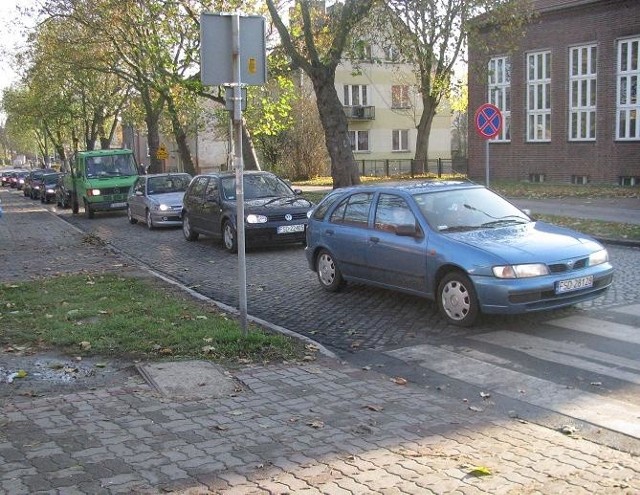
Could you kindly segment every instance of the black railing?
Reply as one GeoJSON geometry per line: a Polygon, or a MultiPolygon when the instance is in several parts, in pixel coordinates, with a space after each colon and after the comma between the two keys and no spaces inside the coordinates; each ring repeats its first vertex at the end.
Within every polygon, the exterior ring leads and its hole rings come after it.
{"type": "Polygon", "coordinates": [[[343,106],[344,112],[348,119],[355,120],[375,120],[375,106],[343,106]]]}
{"type": "Polygon", "coordinates": [[[407,176],[411,177],[425,175],[435,175],[437,176],[457,174],[466,175],[468,171],[467,159],[445,159],[440,158],[429,160],[399,159],[395,160],[391,159],[379,160],[356,160],[360,169],[361,176],[384,177],[398,177],[407,176]]]}

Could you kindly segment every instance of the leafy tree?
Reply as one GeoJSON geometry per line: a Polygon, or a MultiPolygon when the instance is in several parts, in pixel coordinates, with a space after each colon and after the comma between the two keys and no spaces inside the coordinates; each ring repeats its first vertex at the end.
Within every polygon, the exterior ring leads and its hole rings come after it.
{"type": "Polygon", "coordinates": [[[290,10],[291,22],[289,27],[285,26],[280,13],[282,5],[276,5],[275,0],[266,0],[269,12],[279,34],[284,52],[289,56],[293,65],[303,70],[310,79],[314,89],[320,118],[325,135],[325,142],[331,161],[331,172],[334,188],[347,186],[360,183],[359,171],[354,159],[349,138],[347,119],[335,88],[335,72],[347,45],[350,34],[355,26],[365,18],[375,0],[346,0],[342,3],[336,3],[326,12],[322,3],[305,0],[296,0],[294,9],[290,10]]]}
{"type": "Polygon", "coordinates": [[[463,58],[469,37],[476,40],[475,33],[489,22],[492,30],[491,42],[508,50],[522,35],[524,26],[531,16],[530,0],[385,0],[385,5],[391,15],[382,15],[370,20],[375,24],[376,20],[383,22],[382,28],[371,30],[389,36],[389,41],[399,49],[403,59],[415,63],[417,87],[422,99],[423,113],[417,126],[418,132],[415,158],[417,162],[426,161],[428,157],[429,137],[434,116],[441,101],[449,96],[452,84],[452,76],[456,64],[463,58]]]}

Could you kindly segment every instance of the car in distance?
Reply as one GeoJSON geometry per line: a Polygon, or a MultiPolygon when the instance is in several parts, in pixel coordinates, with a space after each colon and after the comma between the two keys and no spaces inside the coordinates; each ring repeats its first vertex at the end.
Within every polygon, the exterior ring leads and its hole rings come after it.
{"type": "Polygon", "coordinates": [[[49,203],[56,198],[56,186],[60,178],[63,174],[59,172],[44,173],[41,178],[41,183],[39,196],[42,203],[49,203]]]}
{"type": "MultiPolygon", "coordinates": [[[[262,171],[248,171],[243,173],[244,215],[244,226],[247,245],[267,245],[291,243],[304,243],[308,215],[314,204],[301,196],[302,191],[293,189],[284,181],[273,173],[262,171]]],[[[224,248],[231,253],[237,252],[237,227],[236,176],[234,171],[199,175],[192,180],[184,196],[182,221],[184,238],[194,242],[200,234],[211,236],[222,240],[224,248]]]]}
{"type": "Polygon", "coordinates": [[[160,174],[141,175],[133,185],[127,199],[127,215],[130,223],[134,224],[141,220],[150,229],[161,226],[182,226],[183,196],[192,178],[188,173],[162,173],[160,174]]]}
{"type": "Polygon", "coordinates": [[[535,220],[506,200],[483,186],[461,181],[411,181],[406,183],[384,184],[337,189],[325,197],[312,212],[307,229],[307,245],[305,252],[310,268],[316,272],[321,286],[328,291],[338,291],[346,281],[365,283],[434,299],[442,315],[449,323],[461,326],[472,326],[479,313],[516,314],[563,307],[598,297],[611,286],[614,271],[605,248],[595,240],[581,233],[535,220]]]}

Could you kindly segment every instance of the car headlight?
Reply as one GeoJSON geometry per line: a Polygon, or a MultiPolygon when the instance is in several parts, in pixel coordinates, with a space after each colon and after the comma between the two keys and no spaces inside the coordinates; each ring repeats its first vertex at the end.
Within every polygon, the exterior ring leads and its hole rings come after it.
{"type": "Polygon", "coordinates": [[[262,223],[266,223],[268,221],[267,216],[264,215],[250,214],[246,216],[246,222],[250,224],[262,223]]]}
{"type": "Polygon", "coordinates": [[[52,194],[56,191],[52,188],[47,188],[46,191],[47,193],[52,194]]]}
{"type": "Polygon", "coordinates": [[[157,206],[157,209],[161,211],[167,211],[171,209],[172,208],[168,205],[164,204],[161,204],[157,206]]]}
{"type": "Polygon", "coordinates": [[[548,275],[549,271],[545,264],[538,263],[534,264],[506,265],[492,267],[493,274],[498,278],[527,278],[548,275]]]}
{"type": "Polygon", "coordinates": [[[99,196],[101,195],[101,191],[98,189],[91,189],[87,190],[88,195],[93,196],[99,196]]]}
{"type": "Polygon", "coordinates": [[[593,266],[601,264],[609,261],[608,252],[606,249],[602,249],[589,255],[589,266],[593,266]]]}

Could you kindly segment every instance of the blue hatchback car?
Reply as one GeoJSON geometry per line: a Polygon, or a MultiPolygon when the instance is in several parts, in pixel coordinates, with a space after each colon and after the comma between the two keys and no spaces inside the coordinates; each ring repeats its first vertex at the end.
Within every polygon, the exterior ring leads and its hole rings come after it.
{"type": "Polygon", "coordinates": [[[512,314],[564,307],[595,298],[603,294],[611,285],[614,271],[605,248],[595,240],[581,233],[535,220],[505,199],[481,185],[457,181],[418,181],[350,187],[332,191],[313,210],[308,223],[306,255],[310,268],[316,272],[321,286],[328,291],[338,291],[346,281],[365,283],[426,297],[436,301],[441,313],[450,323],[460,326],[472,326],[479,313],[512,314]]]}

